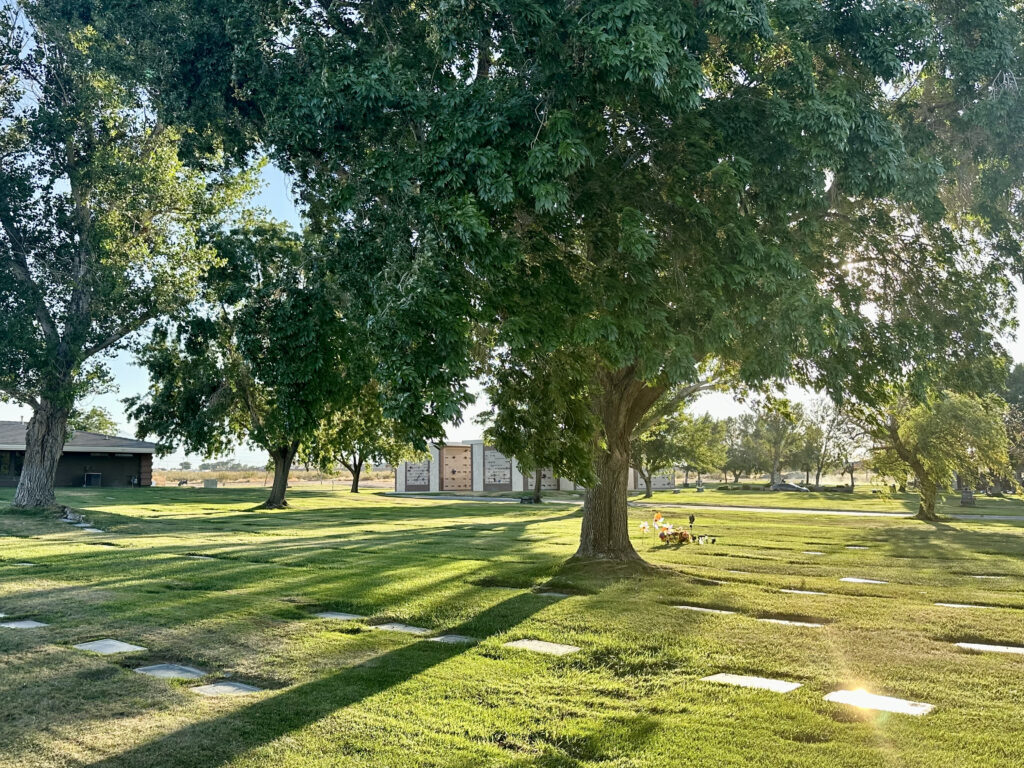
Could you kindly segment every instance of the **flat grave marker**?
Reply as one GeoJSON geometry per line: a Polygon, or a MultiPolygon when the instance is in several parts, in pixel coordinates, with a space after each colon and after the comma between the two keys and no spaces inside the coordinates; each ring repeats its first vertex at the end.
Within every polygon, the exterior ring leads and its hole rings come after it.
{"type": "Polygon", "coordinates": [[[676,605],[675,607],[682,610],[687,610],[697,612],[725,615],[731,615],[736,613],[735,611],[690,605],[676,605]]]}
{"type": "Polygon", "coordinates": [[[956,645],[962,649],[980,652],[986,652],[1024,655],[1024,647],[999,645],[968,642],[957,642],[956,645]]]}
{"type": "Polygon", "coordinates": [[[846,545],[844,549],[857,550],[866,550],[870,548],[867,546],[855,545],[846,545]]]}
{"type": "Polygon", "coordinates": [[[702,678],[703,681],[772,691],[778,693],[787,693],[799,688],[802,684],[788,681],[752,676],[739,675],[727,673],[719,673],[702,678]]]}
{"type": "Polygon", "coordinates": [[[528,650],[549,655],[562,656],[577,652],[580,648],[572,645],[555,643],[532,639],[523,639],[515,641],[508,642],[503,645],[506,647],[528,650]]]}
{"type": "Polygon", "coordinates": [[[567,593],[552,591],[544,591],[535,593],[539,596],[545,597],[558,598],[567,598],[571,596],[567,593]]]}
{"type": "Polygon", "coordinates": [[[477,642],[476,638],[458,634],[444,634],[439,636],[429,639],[430,642],[435,642],[445,644],[473,644],[477,642]]]}
{"type": "Polygon", "coordinates": [[[366,618],[365,616],[348,613],[327,611],[315,614],[318,618],[343,621],[351,621],[360,620],[366,618]]]}
{"type": "Polygon", "coordinates": [[[990,609],[995,607],[991,606],[973,604],[953,603],[945,602],[935,602],[933,605],[943,607],[969,609],[990,609]]]}
{"type": "Polygon", "coordinates": [[[823,624],[812,622],[808,622],[796,620],[792,620],[771,618],[759,618],[756,620],[763,622],[783,625],[796,626],[810,628],[820,628],[824,626],[823,624]]]}
{"type": "Polygon", "coordinates": [[[790,594],[809,595],[823,596],[828,593],[817,591],[796,589],[782,588],[778,592],[790,594]]]}
{"type": "Polygon", "coordinates": [[[862,709],[866,709],[918,716],[924,715],[934,710],[934,705],[874,694],[869,693],[863,690],[836,690],[824,696],[824,700],[832,702],[845,704],[862,709]]]}
{"type": "Polygon", "coordinates": [[[390,622],[377,625],[371,625],[371,629],[390,631],[420,636],[424,636],[432,634],[432,630],[426,628],[413,626],[395,622],[390,622]]]}
{"type": "Polygon", "coordinates": [[[49,626],[48,624],[32,620],[17,620],[13,621],[0,623],[0,627],[15,629],[28,629],[49,626]]]}
{"type": "Polygon", "coordinates": [[[74,645],[74,648],[92,652],[103,655],[108,655],[148,650],[144,647],[108,638],[74,645]]]}
{"type": "Polygon", "coordinates": [[[82,528],[82,532],[91,533],[104,533],[104,531],[100,529],[93,527],[88,527],[82,528]]]}
{"type": "Polygon", "coordinates": [[[867,578],[853,577],[844,577],[839,579],[841,582],[862,584],[888,584],[888,581],[867,578]]]}
{"type": "Polygon", "coordinates": [[[260,689],[253,686],[233,681],[219,681],[214,683],[191,688],[190,690],[201,695],[212,697],[242,695],[261,691],[260,689]]]}
{"type": "Polygon", "coordinates": [[[199,669],[183,665],[167,663],[159,664],[136,668],[135,672],[145,675],[163,679],[187,679],[192,680],[202,678],[206,673],[199,669]]]}

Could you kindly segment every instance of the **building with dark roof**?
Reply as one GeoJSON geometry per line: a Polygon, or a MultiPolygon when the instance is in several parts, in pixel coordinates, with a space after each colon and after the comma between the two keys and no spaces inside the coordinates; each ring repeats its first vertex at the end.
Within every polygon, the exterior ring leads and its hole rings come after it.
{"type": "MultiPolygon", "coordinates": [[[[141,440],[82,431],[74,431],[67,440],[57,468],[56,485],[67,487],[115,487],[148,486],[152,484],[152,460],[156,445],[141,440]]],[[[17,486],[25,455],[27,423],[0,421],[0,487],[17,486]]]]}

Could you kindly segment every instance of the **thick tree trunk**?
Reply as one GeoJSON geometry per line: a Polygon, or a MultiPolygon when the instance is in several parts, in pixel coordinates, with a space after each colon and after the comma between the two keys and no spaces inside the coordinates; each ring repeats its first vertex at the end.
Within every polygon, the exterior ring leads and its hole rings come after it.
{"type": "Polygon", "coordinates": [[[287,507],[286,495],[289,473],[298,445],[293,445],[275,447],[270,453],[274,461],[274,479],[270,495],[265,503],[260,507],[267,509],[278,509],[287,507]]]}
{"type": "MultiPolygon", "coordinates": [[[[643,476],[645,484],[645,498],[652,498],[653,489],[652,488],[652,475],[649,473],[643,476]]],[[[627,479],[628,477],[628,469],[627,471],[627,479]]]]}
{"type": "Polygon", "coordinates": [[[849,473],[851,481],[851,492],[855,491],[855,478],[854,476],[855,472],[855,468],[851,467],[849,473]]]}
{"type": "Polygon", "coordinates": [[[665,387],[648,385],[636,379],[634,368],[629,367],[600,375],[600,393],[595,395],[593,406],[602,424],[601,434],[595,437],[595,470],[596,482],[585,492],[580,542],[575,558],[626,561],[640,560],[629,538],[627,497],[630,450],[630,438],[636,425],[664,392],[665,387]]]}
{"type": "Polygon", "coordinates": [[[734,472],[732,473],[734,477],[733,482],[734,484],[739,483],[740,479],[742,476],[742,472],[734,472]]]}
{"type": "Polygon", "coordinates": [[[774,485],[782,482],[780,469],[781,459],[780,454],[776,453],[773,456],[773,462],[770,477],[770,485],[774,485]]]}
{"type": "Polygon", "coordinates": [[[933,482],[923,481],[920,484],[920,497],[919,508],[915,518],[922,520],[929,521],[939,520],[936,513],[937,491],[937,487],[933,482]]]}
{"type": "Polygon", "coordinates": [[[810,471],[808,467],[806,470],[805,468],[805,485],[809,485],[809,481],[810,471]]]}
{"type": "Polygon", "coordinates": [[[350,470],[352,477],[351,490],[350,488],[351,493],[359,493],[359,483],[364,460],[360,458],[354,461],[350,470]]]}
{"type": "Polygon", "coordinates": [[[542,469],[537,469],[535,473],[534,486],[532,499],[534,503],[540,503],[542,499],[542,469]]]}
{"type": "Polygon", "coordinates": [[[55,507],[54,486],[58,462],[62,454],[66,437],[69,409],[56,406],[43,398],[28,424],[26,439],[26,452],[13,504],[16,507],[29,509],[55,507]]]}
{"type": "Polygon", "coordinates": [[[816,470],[816,474],[815,485],[816,487],[820,487],[821,482],[820,481],[822,470],[819,466],[816,470]]]}

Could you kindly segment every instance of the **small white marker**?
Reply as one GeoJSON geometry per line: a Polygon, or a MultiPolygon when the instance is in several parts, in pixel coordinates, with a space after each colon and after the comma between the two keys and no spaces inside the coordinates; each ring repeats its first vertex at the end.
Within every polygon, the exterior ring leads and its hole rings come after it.
{"type": "Polygon", "coordinates": [[[869,693],[863,690],[838,690],[823,696],[826,701],[845,704],[859,708],[918,716],[925,715],[934,709],[934,705],[921,702],[916,702],[869,693]]]}
{"type": "Polygon", "coordinates": [[[727,615],[735,614],[735,611],[711,608],[699,606],[687,605],[676,605],[678,609],[707,613],[727,615]]]}
{"type": "Polygon", "coordinates": [[[738,675],[726,673],[720,673],[702,678],[703,681],[767,690],[779,693],[787,693],[800,687],[800,683],[762,677],[738,675]]]}
{"type": "Polygon", "coordinates": [[[983,644],[979,643],[959,642],[955,644],[961,648],[981,652],[1005,653],[1009,654],[1024,655],[1024,647],[983,644]]]}
{"type": "Polygon", "coordinates": [[[820,623],[806,622],[793,620],[789,620],[769,618],[759,618],[758,621],[777,624],[814,628],[819,628],[824,626],[820,623]]]}

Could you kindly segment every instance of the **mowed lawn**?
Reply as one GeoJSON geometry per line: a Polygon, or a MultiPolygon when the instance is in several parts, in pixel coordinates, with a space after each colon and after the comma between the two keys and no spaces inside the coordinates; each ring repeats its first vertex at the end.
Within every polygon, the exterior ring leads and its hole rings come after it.
{"type": "MultiPolygon", "coordinates": [[[[497,766],[808,766],[1020,767],[1024,748],[1024,656],[972,653],[955,647],[956,640],[1024,646],[1024,521],[926,524],[910,520],[698,511],[696,530],[717,538],[711,546],[663,547],[637,527],[652,509],[632,509],[636,546],[664,570],[643,577],[615,569],[580,571],[562,565],[574,550],[580,522],[578,507],[396,498],[303,490],[292,492],[290,510],[254,511],[263,494],[255,490],[63,491],[60,501],[83,511],[104,533],[87,533],[51,518],[2,511],[10,492],[0,496],[0,613],[48,623],[46,628],[0,630],[0,765],[100,767],[497,766]],[[924,717],[866,712],[822,700],[824,693],[856,687],[936,706],[924,717]],[[786,695],[701,681],[721,671],[802,682],[786,695]],[[449,645],[370,627],[390,620],[481,639],[475,646],[449,645]],[[174,661],[210,672],[199,683],[146,678],[133,668],[174,661]],[[237,697],[203,698],[188,687],[223,678],[258,686],[262,692],[237,697]],[[502,646],[526,638],[573,644],[582,650],[559,658],[502,646]],[[115,638],[148,650],[103,657],[71,648],[75,643],[115,638]],[[354,623],[314,618],[320,610],[366,615],[354,623]],[[817,629],[762,622],[757,618],[788,618],[825,624],[817,629]],[[680,603],[731,610],[730,616],[681,610],[680,603]],[[878,585],[839,582],[849,576],[889,581],[878,585]],[[571,594],[563,599],[535,593],[544,587],[571,594]],[[935,602],[977,604],[977,608],[940,608],[935,602]],[[787,594],[780,588],[820,591],[827,595],[787,594]]],[[[665,509],[669,521],[682,522],[685,511],[665,509]]]]}
{"type": "MultiPolygon", "coordinates": [[[[774,492],[755,490],[718,490],[716,484],[708,484],[704,492],[698,493],[695,487],[653,492],[652,499],[644,499],[641,495],[632,497],[637,501],[672,504],[690,504],[805,509],[817,509],[915,514],[918,508],[919,498],[918,493],[874,493],[878,486],[859,486],[854,493],[840,492],[774,492]]],[[[976,506],[972,507],[960,506],[960,492],[939,493],[937,509],[940,515],[1024,515],[1024,501],[1020,496],[990,497],[980,494],[975,495],[976,506]]]]}

